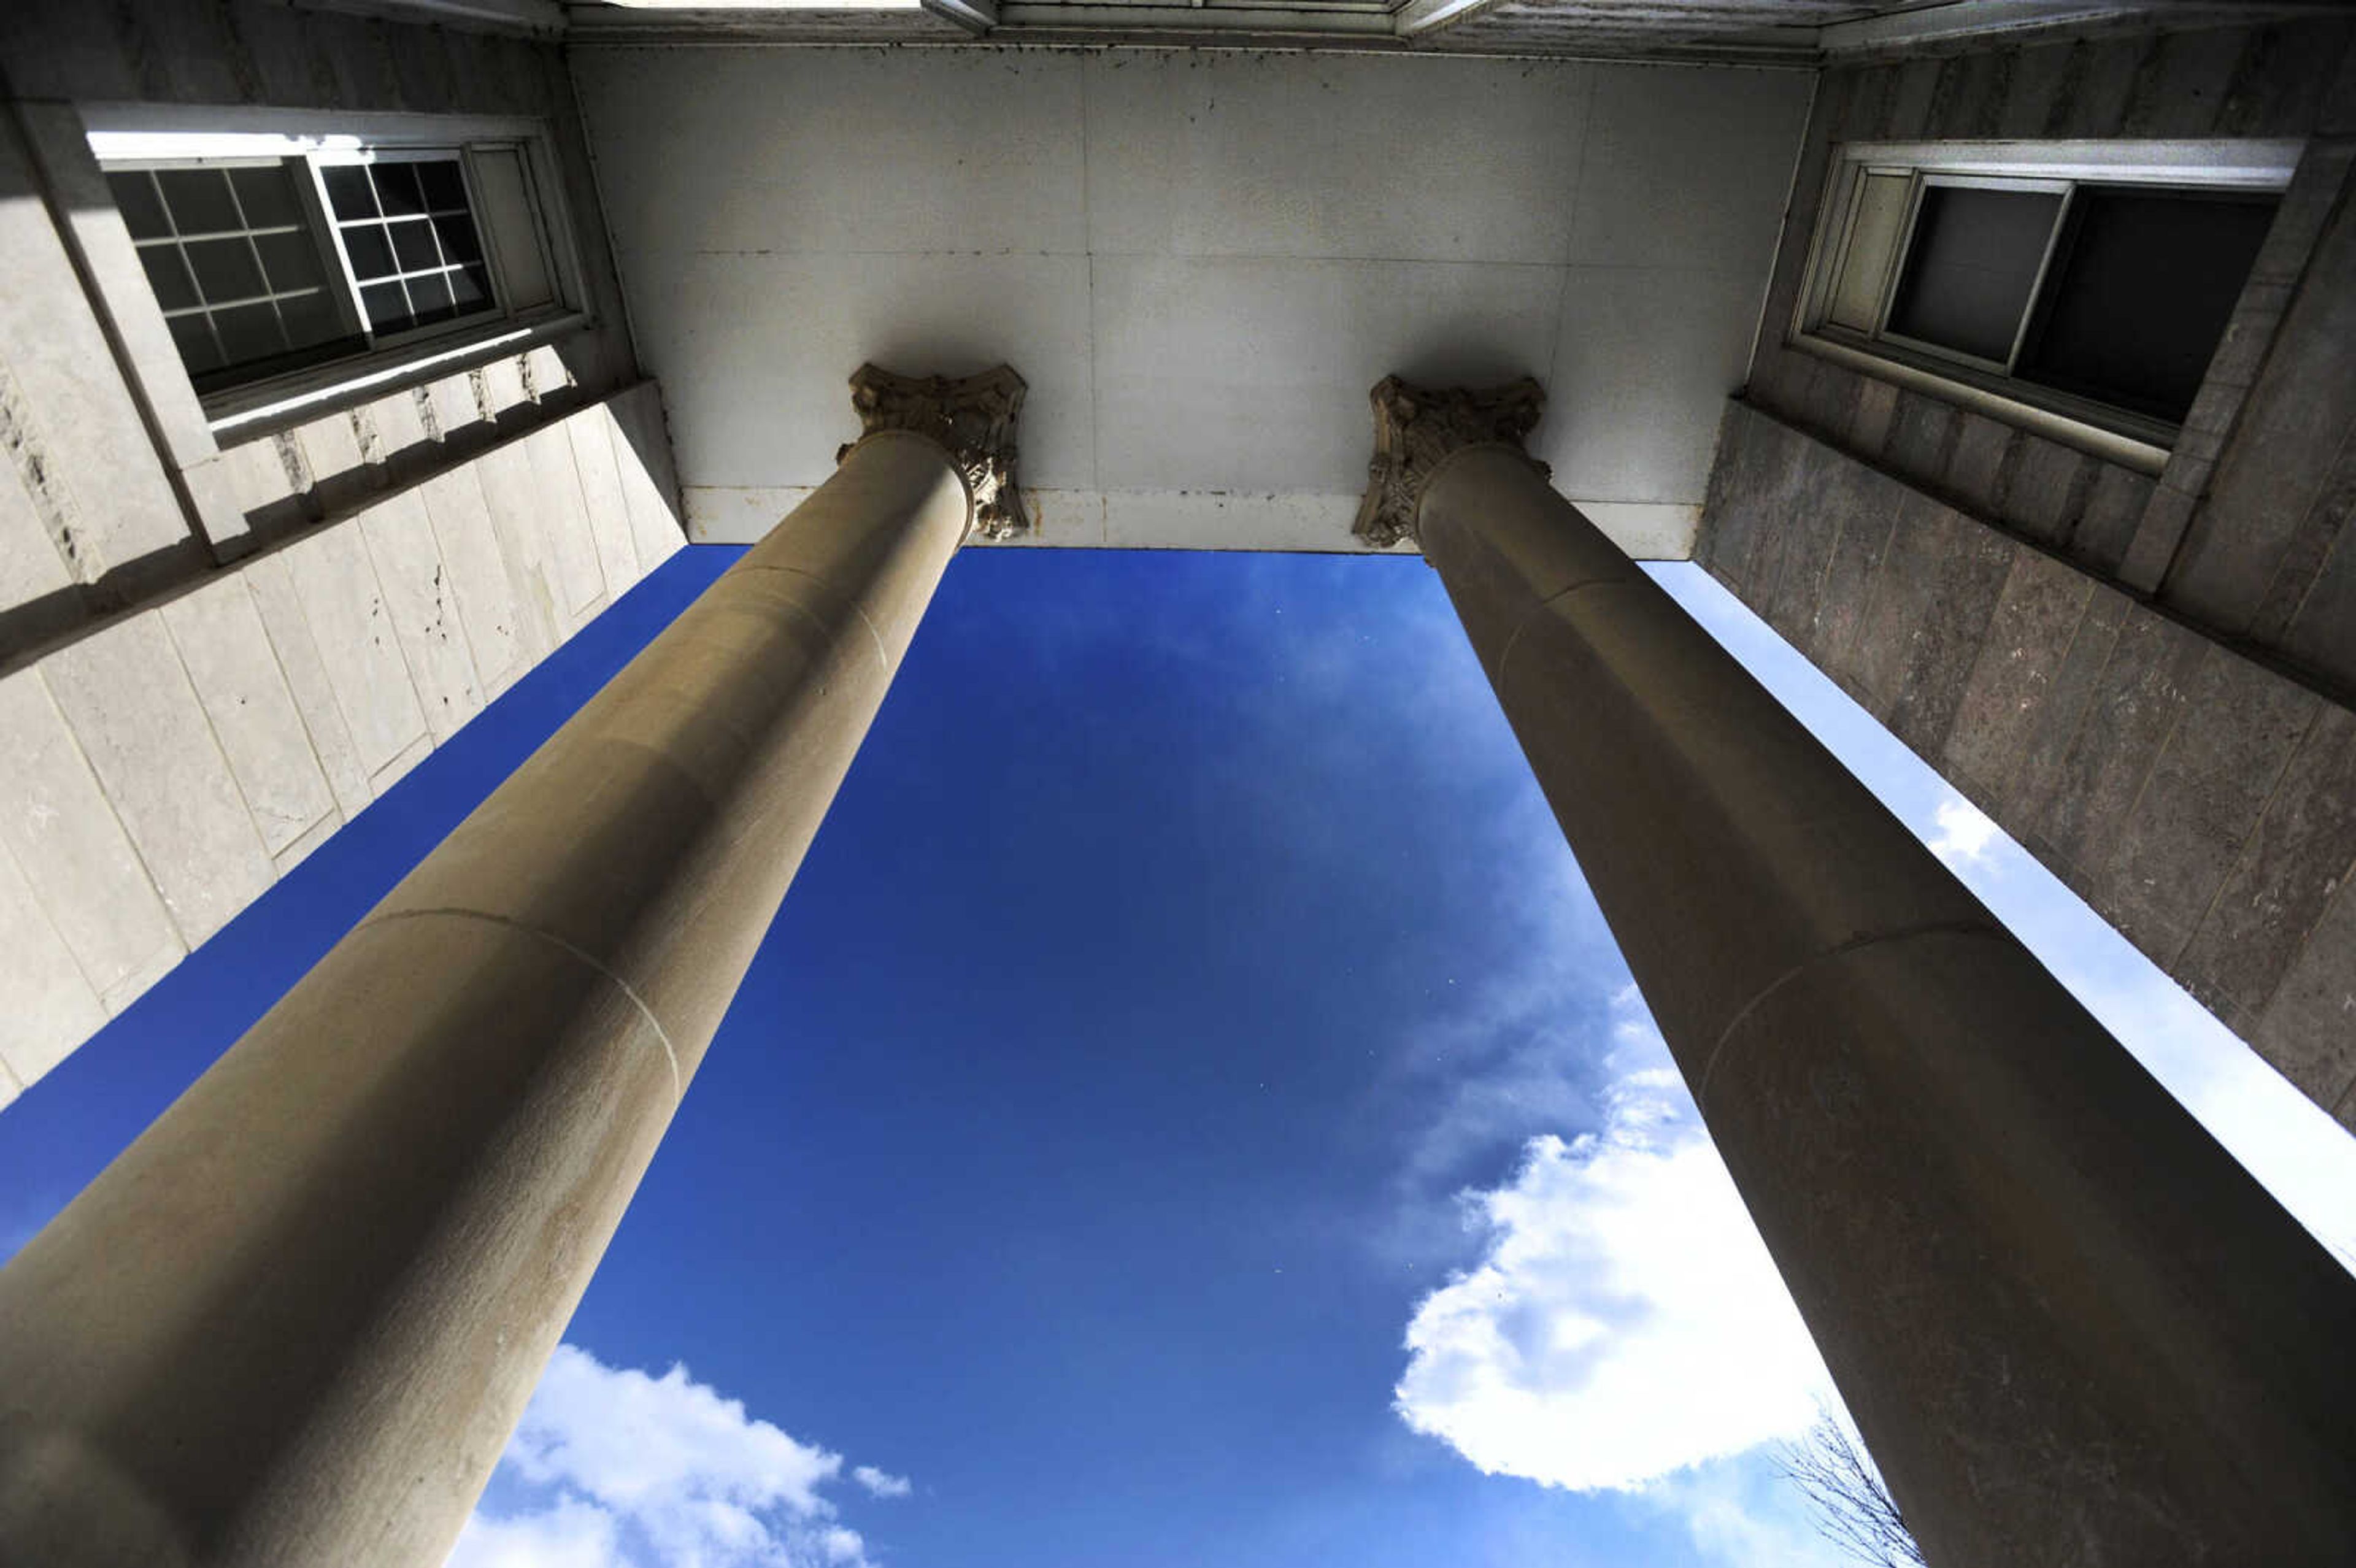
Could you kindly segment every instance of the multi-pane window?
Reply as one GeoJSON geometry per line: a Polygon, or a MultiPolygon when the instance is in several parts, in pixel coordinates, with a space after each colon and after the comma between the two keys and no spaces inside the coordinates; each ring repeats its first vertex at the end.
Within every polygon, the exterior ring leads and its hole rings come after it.
{"type": "Polygon", "coordinates": [[[1995,170],[1934,164],[1884,164],[1865,155],[1837,174],[1800,325],[1804,335],[2152,440],[2162,440],[2189,412],[2271,225],[2279,189],[2239,169],[2217,184],[2070,170],[2067,177],[2042,177],[2032,167],[1995,170]]]}
{"type": "Polygon", "coordinates": [[[489,273],[468,198],[461,164],[455,156],[423,156],[400,160],[329,165],[321,171],[337,233],[369,325],[378,334],[393,334],[488,310],[494,304],[489,273]]]}
{"type": "Polygon", "coordinates": [[[282,162],[110,170],[109,183],[183,360],[201,387],[225,371],[274,370],[331,353],[355,336],[333,276],[337,262],[324,251],[296,180],[301,165],[282,162]]]}
{"type": "Polygon", "coordinates": [[[200,393],[246,386],[303,367],[440,335],[471,320],[530,312],[558,302],[527,155],[521,145],[490,144],[461,147],[376,149],[273,157],[220,157],[106,162],[108,182],[181,356],[200,393]]]}

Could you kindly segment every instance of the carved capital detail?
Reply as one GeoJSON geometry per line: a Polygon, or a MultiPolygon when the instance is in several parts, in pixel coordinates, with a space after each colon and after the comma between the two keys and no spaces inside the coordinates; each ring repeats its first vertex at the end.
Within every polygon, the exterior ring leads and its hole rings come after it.
{"type": "Polygon", "coordinates": [[[1545,394],[1540,383],[1528,376],[1498,387],[1430,389],[1413,386],[1394,374],[1377,384],[1369,394],[1375,419],[1375,447],[1367,488],[1353,528],[1354,535],[1376,549],[1387,548],[1415,534],[1416,511],[1423,484],[1434,468],[1451,453],[1469,445],[1503,443],[1518,448],[1543,411],[1545,394]]]}
{"type": "MultiPolygon", "coordinates": [[[[1006,365],[966,378],[902,376],[870,364],[862,365],[851,379],[853,404],[862,422],[862,437],[884,431],[907,431],[929,436],[945,446],[968,484],[973,498],[973,528],[985,538],[1002,540],[1023,533],[1029,526],[1017,485],[1016,422],[1027,388],[1022,377],[1006,365]]],[[[848,443],[838,452],[838,463],[852,449],[848,443]]]]}

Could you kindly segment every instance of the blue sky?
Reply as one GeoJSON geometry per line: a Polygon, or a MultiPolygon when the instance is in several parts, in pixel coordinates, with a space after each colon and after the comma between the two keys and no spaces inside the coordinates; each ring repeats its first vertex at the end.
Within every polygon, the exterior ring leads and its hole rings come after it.
{"type": "MultiPolygon", "coordinates": [[[[1829,1390],[1430,573],[1416,560],[997,550],[961,555],[455,1559],[460,1568],[1076,1568],[1080,1565],[1817,1563],[1829,1561],[1772,1472],[1772,1445],[1804,1427],[1829,1390]]],[[[713,547],[682,551],[0,1118],[0,1252],[14,1250],[576,705],[735,556],[713,547]]],[[[2344,1257],[2356,1256],[2356,1147],[1697,570],[1661,578],[1804,719],[2344,1257]]]]}

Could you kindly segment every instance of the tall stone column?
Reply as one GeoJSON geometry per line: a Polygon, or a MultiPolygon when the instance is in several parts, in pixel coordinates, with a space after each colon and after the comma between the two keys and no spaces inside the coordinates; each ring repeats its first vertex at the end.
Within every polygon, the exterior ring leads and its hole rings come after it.
{"type": "Polygon", "coordinates": [[[2356,1285],[1869,794],[1549,484],[1519,446],[1543,400],[1535,381],[1483,391],[1426,391],[1390,379],[1374,389],[1377,455],[1358,531],[1378,544],[1412,533],[1438,572],[1761,1232],[1933,1568],[2349,1563],[2356,1531],[2356,1285]]]}
{"type": "Polygon", "coordinates": [[[866,430],[829,481],[724,575],[504,784],[0,1274],[0,1562],[53,1568],[177,1564],[433,1568],[447,1554],[639,1179],[881,701],[938,580],[969,526],[1001,533],[1022,526],[1012,466],[1023,380],[1005,368],[962,381],[916,381],[865,368],[852,382],[866,430]]]}

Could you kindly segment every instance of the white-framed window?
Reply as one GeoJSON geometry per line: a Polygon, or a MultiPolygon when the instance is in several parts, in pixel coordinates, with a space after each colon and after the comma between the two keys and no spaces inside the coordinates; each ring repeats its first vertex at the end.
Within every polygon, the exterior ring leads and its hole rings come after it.
{"type": "Polygon", "coordinates": [[[91,145],[190,380],[209,415],[224,416],[337,382],[375,379],[390,369],[571,311],[573,259],[544,138],[535,124],[404,115],[291,123],[285,112],[178,111],[178,127],[156,106],[131,106],[112,116],[84,111],[91,145]]]}
{"type": "Polygon", "coordinates": [[[1954,397],[2099,449],[2108,443],[2164,456],[2194,398],[2257,257],[2300,150],[2295,142],[1959,143],[1843,145],[1833,159],[1792,335],[1797,344],[1954,397]]]}

